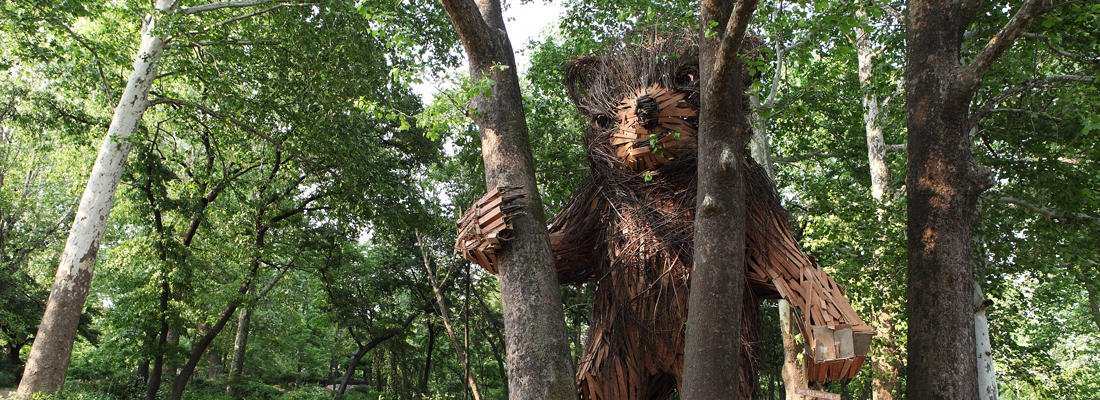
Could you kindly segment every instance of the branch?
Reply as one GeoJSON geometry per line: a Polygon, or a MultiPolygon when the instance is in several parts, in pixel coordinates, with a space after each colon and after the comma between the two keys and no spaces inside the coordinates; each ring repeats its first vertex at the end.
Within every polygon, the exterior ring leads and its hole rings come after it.
{"type": "Polygon", "coordinates": [[[1063,119],[1050,116],[1044,113],[1024,109],[1008,108],[997,108],[993,109],[989,109],[988,113],[1021,113],[1026,114],[1033,115],[1052,121],[1057,122],[1061,122],[1063,119]]]}
{"type": "MultiPolygon", "coordinates": [[[[492,59],[486,54],[476,54],[477,50],[485,46],[493,46],[492,33],[486,20],[478,6],[473,0],[441,0],[444,8],[464,45],[471,59],[492,59]]],[[[484,66],[472,66],[472,68],[480,68],[484,66]]]]}
{"type": "MultiPolygon", "coordinates": [[[[282,142],[277,140],[256,128],[234,117],[216,112],[202,105],[177,99],[167,98],[157,98],[149,102],[149,107],[161,104],[170,104],[185,107],[191,107],[213,118],[224,120],[228,121],[244,130],[256,135],[265,141],[280,149],[284,148],[282,142]]],[[[320,170],[324,170],[338,178],[341,176],[333,169],[320,164],[296,153],[293,153],[295,158],[320,170]]]]}
{"type": "Polygon", "coordinates": [[[904,15],[896,9],[882,1],[875,1],[874,4],[880,8],[884,10],[898,21],[901,26],[906,25],[906,16],[904,15]]]}
{"type": "Polygon", "coordinates": [[[1079,62],[1091,64],[1100,64],[1100,57],[1094,57],[1090,58],[1086,56],[1071,53],[1059,48],[1052,43],[1049,37],[1045,35],[1025,32],[1020,37],[1024,38],[1041,40],[1052,50],[1056,53],[1079,62]]]}
{"type": "Polygon", "coordinates": [[[282,143],[276,140],[270,136],[240,120],[228,115],[218,113],[200,104],[188,102],[183,100],[168,98],[158,98],[150,101],[150,107],[161,104],[170,104],[179,106],[192,107],[209,116],[217,119],[226,120],[243,129],[260,137],[264,140],[278,147],[282,148],[282,143]]]}
{"type": "Polygon", "coordinates": [[[758,3],[758,0],[740,0],[735,4],[725,28],[715,60],[711,91],[715,93],[724,93],[728,91],[727,86],[734,79],[740,79],[740,77],[731,78],[745,33],[750,19],[758,3]]]}
{"type": "MultiPolygon", "coordinates": [[[[257,45],[280,45],[282,41],[262,41],[240,40],[235,41],[227,41],[221,42],[207,41],[189,42],[177,44],[176,46],[196,48],[219,45],[238,45],[242,46],[257,45]]],[[[162,76],[158,76],[159,79],[162,76]]]]}
{"type": "Polygon", "coordinates": [[[292,260],[286,263],[283,268],[279,269],[275,276],[260,290],[260,292],[255,295],[255,299],[259,300],[263,298],[277,283],[292,266],[293,262],[293,258],[292,260]]]}
{"type": "Polygon", "coordinates": [[[185,8],[179,10],[179,13],[186,15],[194,14],[226,8],[240,8],[263,4],[271,2],[271,0],[259,0],[255,1],[231,1],[207,4],[193,7],[185,8]]]}
{"type": "Polygon", "coordinates": [[[204,27],[204,31],[212,27],[221,26],[227,24],[256,16],[281,8],[291,6],[287,4],[277,4],[279,5],[272,6],[265,9],[250,13],[232,17],[222,21],[213,24],[205,28],[204,27]]]}
{"type": "Polygon", "coordinates": [[[996,106],[1008,98],[1015,95],[1038,88],[1047,86],[1048,83],[1075,82],[1090,83],[1096,81],[1096,76],[1066,75],[1057,75],[1041,79],[1029,80],[1015,87],[1003,91],[982,106],[978,111],[974,112],[970,119],[971,126],[976,125],[984,117],[993,112],[996,106]]]}
{"type": "Polygon", "coordinates": [[[963,85],[970,91],[975,90],[992,64],[1015,40],[1023,31],[1032,20],[1050,9],[1049,0],[1028,0],[1021,8],[1009,21],[986,45],[977,55],[966,69],[963,75],[963,85]]]}
{"type": "Polygon", "coordinates": [[[1080,213],[1069,213],[1036,205],[1019,199],[1008,197],[1001,197],[996,199],[997,202],[1022,207],[1028,210],[1054,220],[1065,223],[1083,221],[1100,223],[1100,218],[1080,213]]]}
{"type": "Polygon", "coordinates": [[[887,153],[898,152],[903,152],[907,151],[907,144],[893,144],[891,145],[887,145],[886,144],[885,149],[887,153]]]}
{"type": "Polygon", "coordinates": [[[768,94],[762,105],[757,108],[766,109],[771,109],[778,103],[777,94],[785,67],[783,60],[785,54],[792,50],[807,44],[809,40],[805,39],[787,46],[779,47],[776,52],[776,69],[773,78],[772,84],[768,94]]]}
{"type": "Polygon", "coordinates": [[[64,22],[58,21],[59,25],[63,27],[66,32],[83,47],[92,53],[97,65],[97,69],[101,79],[104,91],[107,97],[106,101],[109,105],[114,104],[115,100],[114,101],[115,96],[108,83],[108,80],[103,71],[101,59],[95,49],[88,44],[64,22]]]}
{"type": "Polygon", "coordinates": [[[802,155],[787,157],[769,157],[769,161],[773,163],[792,163],[802,161],[813,158],[823,159],[840,157],[843,154],[834,154],[818,152],[811,152],[802,155]]]}

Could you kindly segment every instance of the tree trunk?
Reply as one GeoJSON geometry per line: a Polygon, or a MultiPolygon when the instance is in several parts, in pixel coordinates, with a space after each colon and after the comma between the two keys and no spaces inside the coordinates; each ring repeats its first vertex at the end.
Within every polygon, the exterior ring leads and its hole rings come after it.
{"type": "Polygon", "coordinates": [[[977,352],[979,400],[997,400],[999,394],[991,348],[986,310],[992,302],[985,300],[982,290],[978,282],[974,280],[973,304],[974,310],[974,318],[975,340],[977,352]]]}
{"type": "Polygon", "coordinates": [[[167,320],[167,315],[168,303],[170,295],[170,287],[166,277],[164,277],[161,283],[160,310],[160,329],[156,343],[155,353],[152,373],[146,383],[147,385],[145,400],[155,400],[161,385],[163,372],[164,360],[164,354],[167,347],[169,327],[167,320]]]}
{"type": "Polygon", "coordinates": [[[701,10],[702,26],[717,33],[708,35],[701,31],[700,47],[701,103],[699,114],[698,153],[698,186],[694,235],[694,264],[690,284],[688,315],[685,339],[682,399],[689,400],[728,398],[739,393],[740,337],[745,285],[745,185],[742,175],[746,145],[751,132],[744,114],[742,68],[738,53],[749,20],[757,4],[757,0],[745,0],[735,3],[713,0],[704,0],[701,10]]]}
{"type": "Polygon", "coordinates": [[[1097,326],[1098,330],[1100,330],[1100,293],[1094,285],[1087,283],[1084,283],[1088,297],[1088,306],[1092,313],[1091,316],[1097,326]]]}
{"type": "Polygon", "coordinates": [[[802,352],[802,348],[794,340],[793,335],[796,325],[790,304],[787,300],[779,300],[780,325],[782,337],[784,357],[782,369],[782,377],[784,384],[785,399],[794,400],[802,400],[803,396],[797,394],[795,389],[805,387],[807,383],[803,376],[802,369],[798,362],[799,357],[802,352]]]}
{"type": "MultiPolygon", "coordinates": [[[[882,105],[873,90],[873,58],[875,50],[867,32],[858,25],[854,28],[855,35],[854,46],[857,52],[858,77],[860,85],[871,185],[871,194],[878,208],[876,213],[880,222],[885,221],[886,211],[883,207],[888,189],[889,169],[886,160],[886,144],[882,124],[882,105]]],[[[893,400],[898,376],[896,343],[893,336],[893,318],[885,312],[878,312],[876,325],[878,334],[886,348],[877,349],[881,356],[871,359],[873,375],[872,379],[874,400],[893,400]]],[[[882,247],[874,250],[874,268],[882,268],[882,247]]],[[[856,11],[857,18],[864,19],[868,17],[862,8],[856,11]]]]}
{"type": "Polygon", "coordinates": [[[52,290],[17,392],[17,397],[24,398],[38,392],[57,392],[64,383],[80,316],[90,287],[97,253],[104,235],[113,200],[127,156],[132,147],[127,139],[136,129],[148,104],[148,93],[157,74],[157,64],[165,47],[163,36],[154,36],[154,31],[166,29],[158,26],[160,16],[171,12],[178,2],[170,0],[157,0],[155,12],[146,16],[142,28],[142,38],[132,71],[101,148],[82,197],[56,273],[52,290]]]}
{"type": "MultiPolygon", "coordinates": [[[[767,120],[754,111],[749,114],[749,119],[752,126],[752,134],[749,147],[751,156],[757,163],[763,167],[769,178],[774,181],[776,178],[773,166],[770,160],[770,147],[767,129],[767,120]]],[[[749,96],[751,109],[756,110],[764,106],[754,94],[749,96]]],[[[777,73],[776,79],[779,78],[777,73]]]]}
{"type": "Polygon", "coordinates": [[[427,352],[425,360],[424,371],[423,377],[421,383],[421,390],[423,393],[427,393],[429,384],[430,377],[432,356],[434,348],[435,338],[436,334],[434,325],[430,319],[426,323],[428,330],[428,335],[427,352]]]}
{"type": "Polygon", "coordinates": [[[206,350],[228,322],[231,318],[240,304],[240,300],[233,300],[227,308],[223,311],[222,315],[219,319],[200,339],[194,346],[191,354],[187,362],[183,367],[173,383],[169,400],[180,400],[188,382],[206,350]]]}
{"type": "Polygon", "coordinates": [[[431,307],[431,302],[429,301],[406,318],[406,320],[401,324],[399,329],[391,330],[373,339],[365,345],[360,346],[359,350],[355,353],[349,363],[349,365],[334,396],[334,400],[339,400],[341,396],[346,390],[352,376],[363,356],[383,342],[392,338],[405,329],[423,312],[431,307]]]}
{"type": "MultiPolygon", "coordinates": [[[[880,203],[884,199],[889,178],[889,172],[886,160],[886,146],[882,124],[882,115],[881,104],[873,91],[872,81],[873,59],[875,51],[867,33],[858,25],[854,28],[855,36],[855,47],[857,51],[858,73],[862,96],[863,117],[864,121],[871,178],[872,197],[880,203]]],[[[857,11],[856,15],[862,19],[866,18],[866,14],[862,9],[857,11]]]]}
{"type": "Polygon", "coordinates": [[[238,328],[236,334],[229,373],[229,379],[232,380],[242,376],[244,364],[245,354],[249,333],[252,310],[247,308],[240,311],[238,318],[238,328]]]}
{"type": "MultiPolygon", "coordinates": [[[[873,386],[872,395],[873,400],[891,400],[896,397],[898,384],[899,370],[897,364],[899,360],[897,348],[890,347],[880,350],[880,356],[871,358],[872,370],[872,382],[873,386]]],[[[888,343],[895,343],[893,317],[885,312],[878,312],[875,317],[876,334],[888,343]]]]}
{"type": "Polygon", "coordinates": [[[443,4],[468,54],[471,80],[477,82],[487,78],[493,81],[491,92],[475,97],[473,104],[480,132],[487,187],[522,186],[526,194],[527,212],[513,220],[513,239],[499,252],[501,295],[505,324],[509,392],[512,399],[575,399],[577,394],[559,288],[541,199],[535,180],[535,171],[513,52],[504,26],[499,0],[444,0],[443,4]]]}
{"type": "Polygon", "coordinates": [[[991,172],[973,161],[970,149],[968,109],[971,100],[988,68],[1035,17],[1045,11],[1044,0],[1029,0],[993,39],[966,66],[962,65],[960,53],[964,32],[981,5],[979,0],[967,0],[951,3],[929,0],[907,0],[906,41],[907,148],[908,274],[907,303],[909,320],[907,374],[908,397],[912,400],[935,399],[974,399],[978,397],[976,350],[974,336],[971,249],[971,226],[978,195],[994,183],[991,172]]]}
{"type": "MultiPolygon", "coordinates": [[[[470,390],[473,394],[475,400],[480,400],[480,393],[474,377],[467,373],[468,369],[468,359],[463,347],[460,346],[455,333],[449,319],[448,312],[443,299],[442,294],[441,284],[436,281],[435,276],[430,267],[429,254],[418,234],[418,242],[425,267],[433,290],[434,298],[438,307],[440,317],[452,346],[455,350],[459,361],[464,370],[463,380],[467,382],[470,390]]],[[[466,391],[464,388],[464,397],[466,391]]]]}

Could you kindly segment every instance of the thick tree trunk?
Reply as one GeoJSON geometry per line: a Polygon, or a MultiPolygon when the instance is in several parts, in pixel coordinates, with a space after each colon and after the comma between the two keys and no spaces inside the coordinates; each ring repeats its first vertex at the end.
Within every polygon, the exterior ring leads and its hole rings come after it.
{"type": "Polygon", "coordinates": [[[477,82],[487,78],[493,80],[491,95],[475,97],[473,104],[477,111],[475,121],[480,129],[487,188],[522,186],[526,194],[527,212],[513,220],[513,236],[516,240],[509,242],[499,254],[501,293],[505,325],[509,393],[512,399],[574,399],[577,395],[564,317],[542,202],[535,180],[535,171],[513,52],[504,26],[499,0],[443,0],[443,4],[456,29],[469,57],[471,81],[477,82]]]}
{"type": "Polygon", "coordinates": [[[972,301],[971,226],[978,195],[994,183],[990,170],[974,163],[970,150],[968,108],[972,97],[989,67],[1035,17],[1046,10],[1045,0],[1029,0],[995,37],[965,67],[961,63],[960,51],[965,30],[979,8],[980,0],[967,0],[951,3],[929,0],[908,0],[906,39],[907,150],[908,272],[907,304],[909,320],[907,374],[908,397],[913,400],[934,399],[974,399],[978,397],[977,370],[972,301]]]}
{"type": "Polygon", "coordinates": [[[738,53],[749,20],[757,4],[757,0],[743,0],[734,5],[729,2],[705,0],[701,8],[702,27],[716,31],[712,36],[701,32],[700,57],[701,91],[702,99],[699,116],[698,151],[698,186],[694,235],[694,263],[690,285],[688,316],[685,339],[682,399],[689,400],[727,398],[739,392],[740,337],[745,285],[745,185],[742,175],[746,145],[751,133],[743,108],[743,91],[742,68],[738,53]]]}
{"type": "Polygon", "coordinates": [[[979,400],[997,400],[999,394],[989,334],[986,310],[993,301],[985,301],[984,295],[978,282],[974,281],[973,301],[975,338],[977,354],[979,400]]]}
{"type": "Polygon", "coordinates": [[[241,310],[238,316],[238,325],[234,343],[234,347],[232,355],[232,359],[229,372],[229,379],[231,380],[242,376],[249,332],[252,313],[251,309],[246,308],[241,310]]]}
{"type": "Polygon", "coordinates": [[[157,74],[157,64],[165,47],[164,37],[154,35],[154,29],[165,29],[157,26],[159,16],[171,12],[178,2],[171,0],[157,0],[155,12],[146,16],[142,29],[142,40],[126,87],[115,112],[84,192],[55,276],[55,281],[16,396],[22,398],[38,392],[55,392],[63,386],[80,316],[90,287],[97,253],[104,234],[114,197],[127,156],[132,147],[127,139],[136,129],[148,104],[148,93],[157,74]]]}

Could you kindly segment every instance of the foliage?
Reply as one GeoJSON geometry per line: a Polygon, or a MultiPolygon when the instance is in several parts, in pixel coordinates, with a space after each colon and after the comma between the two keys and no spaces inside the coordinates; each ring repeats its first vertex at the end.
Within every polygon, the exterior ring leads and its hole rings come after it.
{"type": "MultiPolygon", "coordinates": [[[[430,303],[408,326],[367,354],[355,372],[349,398],[458,398],[463,391],[462,368],[442,326],[414,237],[423,234],[437,271],[452,278],[442,294],[461,346],[469,348],[472,370],[487,399],[506,397],[502,318],[497,278],[449,257],[454,218],[485,191],[477,133],[467,104],[488,82],[469,82],[457,71],[457,40],[441,7],[435,1],[329,1],[173,16],[170,42],[156,83],[117,197],[65,393],[39,398],[106,400],[142,398],[140,370],[160,353],[171,371],[183,364],[197,340],[232,302],[254,311],[244,373],[236,392],[239,398],[303,400],[330,396],[321,388],[342,376],[359,344],[400,328],[405,319],[430,303]],[[428,75],[447,82],[434,99],[420,99],[410,88],[428,75]],[[155,346],[162,315],[179,341],[155,346]],[[282,268],[290,268],[266,296],[254,296],[282,268]],[[171,301],[161,310],[162,282],[167,284],[171,301]],[[268,385],[299,388],[282,393],[268,385]],[[184,243],[193,222],[196,236],[184,243]]],[[[1100,234],[1100,146],[1100,86],[1084,77],[1100,75],[1100,6],[1087,2],[1067,2],[1038,19],[989,71],[970,111],[982,114],[972,137],[975,158],[995,171],[999,184],[983,196],[974,228],[975,278],[994,302],[988,316],[1003,398],[1085,398],[1099,390],[1100,262],[1094,253],[1100,234]]],[[[800,241],[845,288],[862,316],[884,315],[894,320],[894,338],[875,337],[875,356],[905,360],[905,152],[889,152],[889,197],[880,204],[871,199],[861,96],[893,99],[883,108],[887,144],[904,144],[904,36],[894,10],[904,11],[900,2],[764,1],[751,29],[767,47],[759,59],[745,60],[763,76],[750,91],[762,101],[774,91],[774,104],[754,110],[767,122],[780,191],[800,241]],[[860,86],[853,36],[857,28],[868,32],[876,48],[870,86],[860,86]]],[[[0,4],[0,215],[0,344],[22,358],[35,334],[67,226],[126,77],[148,1],[14,1],[0,4]]],[[[569,0],[557,29],[525,47],[532,59],[522,81],[541,194],[551,216],[567,201],[587,170],[583,133],[586,122],[572,107],[561,83],[565,63],[630,35],[644,36],[658,29],[699,29],[694,2],[569,0]]],[[[226,400],[224,377],[234,335],[222,333],[210,346],[187,398],[226,400]]],[[[963,59],[970,59],[1007,20],[1019,1],[987,1],[966,35],[963,59]]],[[[567,286],[562,296],[575,358],[584,345],[592,287],[567,286]]],[[[779,346],[773,304],[763,303],[766,357],[761,391],[777,399],[779,346]]],[[[20,358],[0,367],[0,387],[20,376],[20,358]]],[[[871,387],[869,368],[848,386],[855,395],[871,387]]],[[[224,330],[236,331],[235,317],[224,330]]]]}

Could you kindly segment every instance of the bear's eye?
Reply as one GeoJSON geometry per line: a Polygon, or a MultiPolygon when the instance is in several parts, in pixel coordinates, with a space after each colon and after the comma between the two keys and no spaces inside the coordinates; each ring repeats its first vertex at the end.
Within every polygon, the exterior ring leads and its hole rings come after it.
{"type": "Polygon", "coordinates": [[[694,80],[694,74],[688,73],[684,73],[676,76],[676,83],[680,85],[687,85],[691,84],[694,80]]]}
{"type": "Polygon", "coordinates": [[[594,123],[601,128],[608,128],[611,124],[611,119],[607,115],[601,114],[594,118],[594,123]]]}

